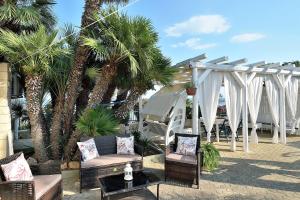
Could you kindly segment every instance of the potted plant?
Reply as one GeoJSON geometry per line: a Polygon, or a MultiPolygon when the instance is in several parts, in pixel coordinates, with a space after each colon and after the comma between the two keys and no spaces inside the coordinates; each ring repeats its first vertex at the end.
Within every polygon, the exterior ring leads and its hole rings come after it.
{"type": "Polygon", "coordinates": [[[196,93],[196,89],[195,85],[191,82],[189,82],[185,84],[186,92],[188,95],[194,96],[196,93]]]}
{"type": "Polygon", "coordinates": [[[208,171],[212,171],[219,167],[220,154],[219,151],[212,143],[207,143],[203,145],[202,144],[201,151],[202,149],[203,163],[203,167],[207,169],[208,171]]]}

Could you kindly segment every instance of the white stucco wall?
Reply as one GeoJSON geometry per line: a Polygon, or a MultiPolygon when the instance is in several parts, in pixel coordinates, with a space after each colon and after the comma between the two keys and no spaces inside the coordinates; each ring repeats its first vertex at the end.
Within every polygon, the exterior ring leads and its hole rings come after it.
{"type": "Polygon", "coordinates": [[[12,144],[12,139],[11,122],[11,118],[9,106],[10,104],[10,93],[9,89],[10,79],[10,69],[8,64],[6,63],[0,63],[0,159],[7,156],[8,155],[13,153],[12,144]]]}

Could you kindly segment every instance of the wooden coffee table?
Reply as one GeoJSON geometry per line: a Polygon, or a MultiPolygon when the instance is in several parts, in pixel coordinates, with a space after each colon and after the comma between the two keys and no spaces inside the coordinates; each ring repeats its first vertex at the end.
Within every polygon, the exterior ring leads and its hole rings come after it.
{"type": "Polygon", "coordinates": [[[124,174],[105,177],[99,179],[101,190],[101,200],[107,199],[108,200],[113,200],[117,199],[120,200],[131,199],[133,198],[139,200],[147,199],[148,200],[155,199],[159,199],[159,186],[162,182],[160,178],[159,178],[153,173],[149,171],[141,171],[137,172],[133,172],[133,181],[124,181],[124,174]],[[157,193],[156,197],[146,188],[152,185],[157,185],[157,193]]]}

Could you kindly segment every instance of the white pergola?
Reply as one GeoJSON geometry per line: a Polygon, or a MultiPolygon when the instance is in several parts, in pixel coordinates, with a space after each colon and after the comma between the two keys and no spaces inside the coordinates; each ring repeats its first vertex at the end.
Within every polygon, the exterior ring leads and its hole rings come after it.
{"type": "MultiPolygon", "coordinates": [[[[285,100],[287,86],[293,77],[300,77],[300,69],[296,68],[293,64],[288,64],[284,66],[280,65],[280,63],[266,63],[263,61],[250,64],[246,64],[247,59],[241,59],[233,61],[228,61],[228,57],[222,57],[205,62],[206,58],[207,58],[205,54],[204,54],[177,64],[176,66],[189,66],[192,70],[192,80],[196,88],[198,94],[201,84],[207,80],[208,76],[214,74],[226,74],[227,77],[231,76],[241,89],[242,101],[242,107],[241,112],[243,127],[242,131],[243,135],[243,148],[245,152],[249,152],[248,125],[248,100],[249,102],[248,88],[254,78],[258,76],[269,77],[268,79],[275,82],[278,89],[279,99],[279,123],[278,123],[280,130],[280,138],[279,142],[286,145],[286,106],[285,100]]],[[[199,96],[195,95],[193,98],[193,117],[192,130],[193,134],[199,134],[198,119],[199,96]]],[[[231,149],[234,151],[236,147],[235,138],[232,136],[231,149]]],[[[298,82],[297,84],[297,91],[298,89],[298,82]]],[[[209,82],[205,83],[209,85],[209,82]]],[[[254,95],[252,98],[256,98],[254,95]]],[[[187,77],[187,75],[182,74],[187,77]]]]}

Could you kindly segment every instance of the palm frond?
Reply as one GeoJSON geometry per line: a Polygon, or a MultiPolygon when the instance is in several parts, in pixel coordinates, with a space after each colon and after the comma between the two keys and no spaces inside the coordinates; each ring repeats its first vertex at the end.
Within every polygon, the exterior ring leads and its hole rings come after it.
{"type": "Polygon", "coordinates": [[[116,133],[118,125],[117,121],[110,110],[101,106],[97,106],[97,107],[90,109],[86,110],[80,117],[76,123],[76,128],[84,134],[88,136],[105,135],[116,133]]]}

